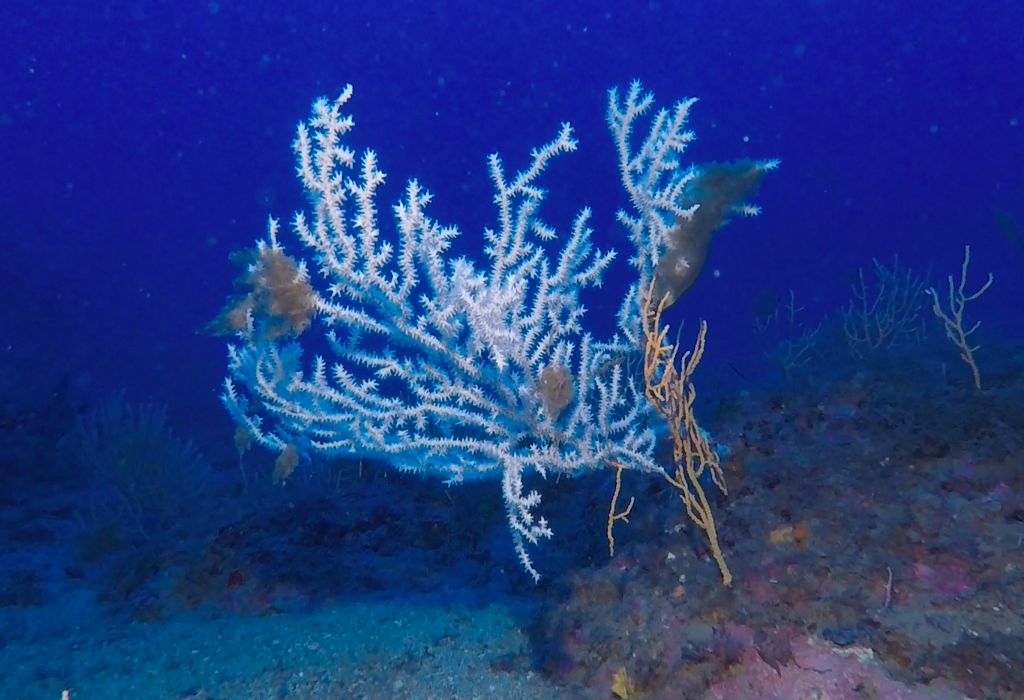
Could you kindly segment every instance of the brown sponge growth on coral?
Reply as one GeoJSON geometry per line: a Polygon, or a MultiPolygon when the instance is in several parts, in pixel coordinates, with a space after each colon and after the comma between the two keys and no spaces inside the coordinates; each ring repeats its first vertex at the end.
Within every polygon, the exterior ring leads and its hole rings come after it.
{"type": "Polygon", "coordinates": [[[218,335],[233,333],[245,328],[250,312],[258,323],[260,334],[267,339],[275,339],[291,334],[298,336],[310,325],[315,309],[315,295],[304,268],[279,248],[264,245],[259,248],[237,251],[231,254],[231,261],[247,269],[235,281],[237,286],[250,289],[246,294],[232,296],[208,329],[218,335]]]}
{"type": "Polygon", "coordinates": [[[574,382],[570,371],[566,366],[549,364],[542,369],[539,375],[537,390],[546,412],[552,421],[556,420],[572,400],[574,393],[574,382]]]}
{"type": "Polygon", "coordinates": [[[741,160],[734,163],[711,163],[700,167],[696,178],[679,198],[678,204],[685,209],[698,205],[697,209],[688,217],[678,217],[669,232],[666,251],[659,260],[654,273],[655,285],[653,299],[658,300],[668,296],[666,306],[671,306],[696,280],[707,257],[714,231],[726,222],[728,216],[746,197],[755,193],[766,170],[764,166],[752,160],[741,160]]]}

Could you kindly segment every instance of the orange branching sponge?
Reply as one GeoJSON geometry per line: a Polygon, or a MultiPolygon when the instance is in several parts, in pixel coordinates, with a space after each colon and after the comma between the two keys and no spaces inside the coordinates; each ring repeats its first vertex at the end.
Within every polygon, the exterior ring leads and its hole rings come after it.
{"type": "Polygon", "coordinates": [[[693,351],[684,353],[677,368],[678,345],[667,341],[668,327],[661,324],[661,316],[669,300],[668,294],[655,303],[652,282],[643,298],[642,313],[642,328],[644,339],[644,359],[643,366],[646,398],[667,423],[673,452],[674,473],[666,473],[665,477],[677,490],[691,520],[705,532],[725,585],[731,585],[732,577],[719,546],[714,518],[700,479],[706,470],[721,493],[728,494],[717,452],[706,434],[701,430],[693,413],[693,405],[697,395],[691,378],[703,355],[707,323],[701,322],[693,351]]]}

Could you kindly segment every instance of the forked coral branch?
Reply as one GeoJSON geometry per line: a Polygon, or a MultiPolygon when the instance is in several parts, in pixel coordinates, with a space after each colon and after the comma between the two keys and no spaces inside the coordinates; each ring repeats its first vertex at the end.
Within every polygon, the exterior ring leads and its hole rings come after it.
{"type": "Polygon", "coordinates": [[[975,389],[981,390],[980,373],[974,358],[974,353],[980,346],[971,347],[968,340],[969,336],[975,332],[980,325],[979,321],[968,329],[963,328],[964,314],[966,303],[978,299],[992,285],[994,278],[991,271],[984,285],[971,295],[965,292],[970,256],[970,247],[966,246],[959,285],[954,289],[953,275],[948,276],[949,300],[949,314],[944,311],[939,301],[938,294],[934,288],[930,288],[926,291],[933,299],[933,313],[943,322],[947,337],[958,347],[962,360],[971,368],[975,389]]]}

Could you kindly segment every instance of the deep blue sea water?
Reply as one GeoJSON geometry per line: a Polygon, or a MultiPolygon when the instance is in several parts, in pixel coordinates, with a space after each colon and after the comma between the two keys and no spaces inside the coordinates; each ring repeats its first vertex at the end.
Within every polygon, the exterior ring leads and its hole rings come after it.
{"type": "MultiPolygon", "coordinates": [[[[995,231],[993,209],[1023,221],[1024,162],[1021,9],[1018,3],[731,2],[701,3],[247,3],[219,2],[31,3],[12,0],[3,9],[0,96],[0,210],[3,222],[5,303],[1,317],[6,357],[47,381],[64,372],[87,377],[97,391],[125,388],[134,396],[196,411],[213,404],[224,366],[221,342],[195,332],[216,312],[235,272],[226,255],[263,235],[268,214],[286,219],[305,202],[293,172],[290,142],[312,99],[354,84],[355,143],[378,150],[394,198],[407,178],[416,177],[437,195],[431,213],[464,229],[460,246],[473,255],[480,230],[494,219],[485,157],[496,150],[515,165],[567,120],[575,126],[581,149],[549,174],[550,218],[566,227],[577,208],[591,205],[600,239],[621,244],[613,211],[624,203],[604,119],[607,89],[640,78],[664,105],[688,96],[700,97],[691,122],[698,139],[687,156],[698,162],[746,157],[782,159],[783,167],[766,180],[757,200],[765,215],[722,232],[709,262],[722,276],[704,278],[687,299],[686,318],[707,317],[714,334],[708,357],[741,359],[750,352],[751,301],[763,290],[782,295],[792,288],[811,321],[847,301],[851,272],[894,255],[939,280],[958,269],[964,243],[973,245],[975,274],[995,273],[996,285],[972,310],[985,324],[1020,332],[1021,254],[995,231]]],[[[595,324],[604,310],[591,301],[595,324]]]]}
{"type": "MultiPolygon", "coordinates": [[[[580,147],[544,173],[546,220],[565,232],[579,208],[590,206],[597,244],[621,249],[600,293],[585,292],[588,328],[609,333],[631,273],[625,262],[630,250],[614,212],[626,204],[605,119],[608,89],[639,78],[663,106],[698,96],[689,124],[698,137],[684,157],[695,162],[780,158],[755,197],[761,216],[732,222],[716,236],[705,272],[672,313],[689,330],[705,318],[710,327],[703,371],[707,390],[721,399],[777,379],[753,333],[757,307],[794,297],[808,329],[848,302],[858,269],[894,260],[924,274],[943,292],[947,274],[958,275],[965,245],[971,245],[970,290],[992,273],[993,287],[968,307],[971,322],[981,321],[981,371],[1002,361],[985,353],[1020,342],[1024,325],[1024,4],[1012,0],[879,2],[866,0],[587,2],[461,0],[285,3],[269,0],[68,2],[3,0],[0,13],[0,402],[14,414],[41,410],[58,390],[73,410],[87,411],[104,397],[123,390],[127,401],[167,406],[168,423],[215,464],[236,460],[232,423],[217,399],[226,369],[225,340],[204,331],[231,292],[236,269],[227,256],[264,236],[269,215],[286,221],[305,204],[290,145],[313,100],[353,85],[354,148],[374,148],[388,177],[381,206],[397,200],[412,177],[434,193],[430,214],[463,230],[454,252],[480,260],[483,230],[495,216],[485,158],[498,151],[510,170],[525,166],[530,149],[553,138],[561,122],[571,121],[580,147]]],[[[510,562],[512,585],[523,585],[499,523],[495,549],[510,562]]],[[[572,547],[570,539],[556,536],[546,547],[572,547]]]]}

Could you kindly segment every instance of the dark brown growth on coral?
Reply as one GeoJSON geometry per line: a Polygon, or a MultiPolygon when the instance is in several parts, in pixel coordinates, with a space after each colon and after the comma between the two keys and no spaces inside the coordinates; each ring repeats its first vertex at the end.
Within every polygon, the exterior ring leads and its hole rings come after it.
{"type": "Polygon", "coordinates": [[[275,460],[275,466],[272,478],[275,484],[285,482],[297,466],[299,462],[299,455],[296,447],[292,444],[287,444],[275,460]]]}
{"type": "Polygon", "coordinates": [[[538,393],[546,411],[552,420],[556,420],[572,400],[574,391],[572,375],[566,367],[559,365],[547,365],[541,370],[538,382],[538,393]]]}
{"type": "Polygon", "coordinates": [[[690,217],[678,217],[669,232],[666,251],[659,260],[654,273],[655,285],[653,299],[661,299],[668,295],[666,307],[672,305],[693,283],[700,273],[707,256],[714,231],[724,223],[731,208],[756,191],[766,170],[753,161],[742,160],[734,163],[712,163],[701,167],[695,180],[679,199],[679,205],[684,208],[700,205],[690,217]]]}
{"type": "Polygon", "coordinates": [[[247,269],[236,280],[236,286],[249,288],[248,293],[231,297],[219,315],[209,326],[210,331],[219,335],[233,333],[245,328],[249,312],[260,322],[260,332],[264,338],[275,339],[290,334],[299,335],[309,326],[315,309],[315,294],[307,278],[302,274],[296,261],[279,249],[265,246],[260,249],[247,249],[230,254],[231,260],[247,269]]]}

